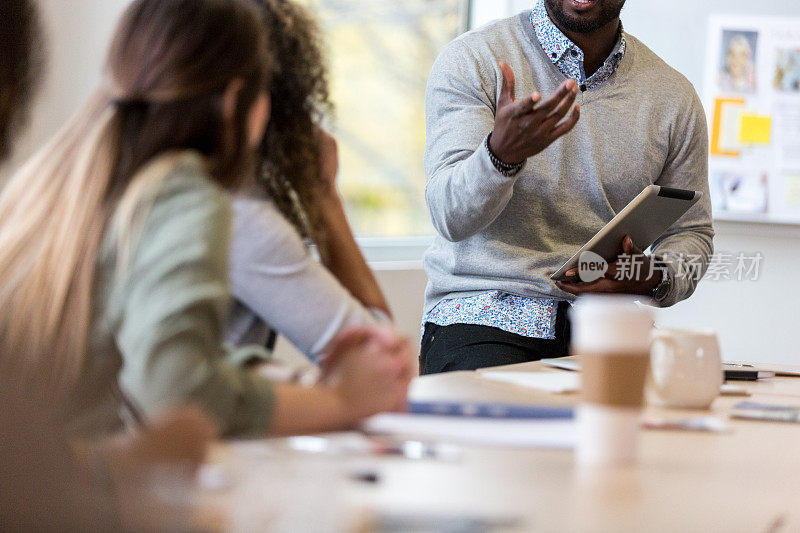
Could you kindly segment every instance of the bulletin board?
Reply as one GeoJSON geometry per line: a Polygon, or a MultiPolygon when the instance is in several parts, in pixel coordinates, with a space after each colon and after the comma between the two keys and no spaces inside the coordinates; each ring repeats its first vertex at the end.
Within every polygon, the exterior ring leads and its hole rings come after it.
{"type": "Polygon", "coordinates": [[[706,64],[705,103],[710,122],[710,160],[709,177],[714,217],[719,219],[800,224],[800,18],[777,17],[711,16],[706,64]]]}

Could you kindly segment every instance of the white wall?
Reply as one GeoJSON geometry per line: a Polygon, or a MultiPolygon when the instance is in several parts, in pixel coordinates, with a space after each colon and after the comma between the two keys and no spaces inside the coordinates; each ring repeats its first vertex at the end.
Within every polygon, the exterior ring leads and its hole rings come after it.
{"type": "Polygon", "coordinates": [[[21,162],[53,135],[92,93],[100,84],[101,70],[107,47],[115,24],[129,0],[38,0],[47,36],[47,50],[48,60],[46,73],[36,101],[30,126],[18,145],[11,162],[3,168],[1,176],[6,176],[21,162]]]}

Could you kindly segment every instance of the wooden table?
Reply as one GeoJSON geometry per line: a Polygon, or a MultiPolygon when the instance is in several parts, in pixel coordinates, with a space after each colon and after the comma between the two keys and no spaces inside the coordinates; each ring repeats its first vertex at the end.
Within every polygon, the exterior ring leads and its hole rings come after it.
{"type": "MultiPolygon", "coordinates": [[[[242,452],[240,445],[223,443],[214,452],[215,461],[222,465],[238,464],[240,471],[264,466],[263,480],[251,481],[244,493],[262,493],[261,503],[294,482],[301,483],[300,494],[283,500],[282,506],[300,505],[314,514],[315,499],[324,503],[318,516],[329,516],[341,528],[345,522],[331,507],[383,512],[441,513],[519,517],[517,531],[690,531],[751,532],[800,531],[800,425],[729,420],[730,410],[742,397],[718,397],[709,413],[648,408],[646,415],[677,417],[712,414],[727,421],[733,429],[730,434],[714,434],[642,430],[639,462],[635,467],[587,469],[575,465],[572,452],[466,447],[460,461],[453,462],[370,457],[314,459],[273,451],[282,447],[279,439],[272,439],[264,447],[242,452]],[[265,463],[275,468],[287,460],[305,471],[282,477],[282,482],[273,481],[265,463]],[[350,480],[346,474],[365,469],[375,470],[381,480],[372,484],[350,480]]],[[[576,404],[578,395],[555,395],[483,379],[473,371],[416,378],[411,393],[413,400],[461,400],[568,405],[576,404]]],[[[742,383],[752,394],[749,400],[768,403],[800,405],[800,378],[777,377],[766,381],[742,383]]],[[[244,507],[235,489],[203,496],[230,514],[237,500],[240,512],[244,507]]],[[[553,371],[536,362],[491,370],[528,371],[553,371]]]]}

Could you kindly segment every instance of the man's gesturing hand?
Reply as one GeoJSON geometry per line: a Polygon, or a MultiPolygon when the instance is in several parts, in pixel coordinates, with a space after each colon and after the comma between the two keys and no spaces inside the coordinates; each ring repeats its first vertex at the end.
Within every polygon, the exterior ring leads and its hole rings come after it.
{"type": "Polygon", "coordinates": [[[565,81],[549,99],[540,103],[542,97],[538,92],[519,101],[515,101],[515,76],[509,65],[501,61],[500,68],[503,74],[503,81],[497,107],[494,130],[491,137],[490,147],[495,156],[505,163],[510,164],[520,163],[526,159],[541,152],[557,139],[571,130],[579,120],[579,105],[575,107],[570,117],[566,121],[561,122],[574,103],[578,90],[576,82],[572,79],[565,81]]]}

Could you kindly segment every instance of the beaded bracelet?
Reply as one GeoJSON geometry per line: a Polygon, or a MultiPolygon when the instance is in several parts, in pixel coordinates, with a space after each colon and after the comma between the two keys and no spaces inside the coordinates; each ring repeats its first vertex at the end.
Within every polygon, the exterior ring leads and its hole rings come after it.
{"type": "Polygon", "coordinates": [[[485,147],[489,155],[491,161],[496,170],[506,177],[512,177],[519,173],[525,165],[526,161],[516,164],[509,164],[502,161],[493,153],[490,147],[490,141],[493,132],[490,132],[485,141],[485,147]]]}

